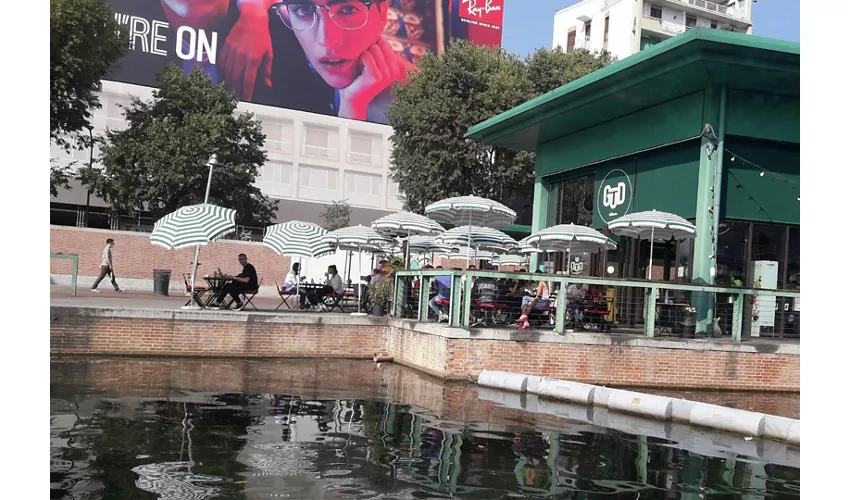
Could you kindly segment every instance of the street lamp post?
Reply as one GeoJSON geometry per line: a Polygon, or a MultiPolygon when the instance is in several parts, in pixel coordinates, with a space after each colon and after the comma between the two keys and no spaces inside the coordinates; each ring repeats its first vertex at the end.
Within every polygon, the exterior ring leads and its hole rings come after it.
{"type": "MultiPolygon", "coordinates": [[[[92,124],[87,126],[90,136],[90,144],[89,142],[90,156],[88,166],[88,174],[89,178],[91,177],[93,165],[93,128],[92,124]]],[[[87,191],[86,204],[84,218],[84,227],[89,227],[89,217],[90,203],[91,189],[87,184],[87,191]]]]}

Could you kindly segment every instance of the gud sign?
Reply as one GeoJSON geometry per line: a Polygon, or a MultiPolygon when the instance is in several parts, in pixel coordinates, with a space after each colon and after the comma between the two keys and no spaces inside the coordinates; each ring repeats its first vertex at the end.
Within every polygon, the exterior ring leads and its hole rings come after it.
{"type": "Polygon", "coordinates": [[[596,200],[596,208],[601,221],[607,224],[614,219],[622,216],[628,214],[631,208],[633,197],[633,188],[631,179],[627,173],[620,169],[613,169],[607,173],[599,184],[596,200]]]}

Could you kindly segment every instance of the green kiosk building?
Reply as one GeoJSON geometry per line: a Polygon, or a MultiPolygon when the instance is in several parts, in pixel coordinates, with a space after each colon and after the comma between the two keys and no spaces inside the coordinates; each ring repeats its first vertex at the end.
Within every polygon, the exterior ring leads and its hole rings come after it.
{"type": "MultiPolygon", "coordinates": [[[[557,224],[576,223],[604,230],[611,219],[636,211],[657,210],[676,214],[696,223],[697,238],[682,242],[654,242],[652,280],[733,285],[775,289],[799,289],[800,147],[800,75],[799,44],[699,27],[672,38],[472,127],[466,137],[499,146],[536,152],[536,178],[532,232],[557,224]]],[[[614,278],[646,278],[650,242],[624,239],[615,252],[586,258],[587,273],[614,278]]],[[[799,311],[799,303],[780,300],[776,311],[799,311]]],[[[776,314],[777,329],[784,330],[786,314],[776,314]]],[[[701,321],[703,331],[709,319],[703,309],[701,321]]]]}

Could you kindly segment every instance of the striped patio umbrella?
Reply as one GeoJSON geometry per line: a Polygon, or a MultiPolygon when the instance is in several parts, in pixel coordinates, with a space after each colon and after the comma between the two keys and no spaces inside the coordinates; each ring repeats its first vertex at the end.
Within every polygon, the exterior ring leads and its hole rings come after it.
{"type": "Polygon", "coordinates": [[[531,253],[536,251],[557,252],[595,252],[603,249],[614,250],[618,247],[614,242],[600,232],[592,228],[573,224],[561,224],[544,229],[530,235],[519,242],[521,253],[531,253]]]}
{"type": "Polygon", "coordinates": [[[454,248],[450,251],[442,254],[449,259],[463,259],[470,255],[472,260],[481,260],[490,262],[498,258],[498,255],[492,251],[475,249],[475,248],[470,249],[463,247],[457,247],[459,248],[454,248]]]}
{"type": "Polygon", "coordinates": [[[398,212],[379,218],[371,223],[371,228],[382,234],[395,237],[409,237],[412,235],[437,235],[444,232],[444,228],[435,221],[424,216],[409,212],[398,212]]]}
{"type": "Polygon", "coordinates": [[[527,255],[516,255],[508,254],[506,255],[501,255],[497,256],[492,262],[493,264],[501,266],[525,266],[529,265],[529,259],[527,255]]]}
{"type": "MultiPolygon", "coordinates": [[[[330,245],[336,249],[347,251],[357,251],[358,254],[364,250],[371,252],[380,252],[385,247],[393,241],[377,232],[369,227],[361,226],[353,226],[336,230],[328,233],[321,237],[321,241],[330,245]]],[[[362,263],[360,258],[358,258],[358,276],[362,276],[362,263]]],[[[362,315],[360,308],[362,300],[358,300],[358,312],[351,314],[362,315]]]]}
{"type": "Polygon", "coordinates": [[[209,204],[200,204],[183,207],[165,216],[157,221],[150,236],[151,243],[170,249],[180,249],[194,246],[205,245],[235,231],[235,222],[236,210],[221,207],[209,204]]]}
{"type": "Polygon", "coordinates": [[[487,227],[502,227],[512,225],[517,216],[515,211],[500,203],[492,200],[475,196],[462,196],[444,199],[427,206],[425,212],[428,217],[439,222],[459,225],[464,224],[487,227]]]}
{"type": "Polygon", "coordinates": [[[649,272],[648,279],[652,280],[653,241],[657,239],[668,240],[672,239],[679,240],[696,238],[696,229],[694,225],[678,215],[652,210],[628,214],[613,220],[608,225],[609,229],[615,234],[634,238],[649,239],[650,243],[649,272]]]}
{"type": "Polygon", "coordinates": [[[450,247],[437,243],[434,236],[412,236],[408,239],[409,251],[412,253],[423,253],[446,252],[450,251],[450,247]]]}
{"type": "Polygon", "coordinates": [[[466,247],[470,249],[485,250],[497,253],[507,253],[517,248],[517,243],[513,238],[502,232],[492,228],[473,226],[459,226],[445,232],[434,239],[436,243],[454,248],[459,247],[466,247]]]}
{"type": "Polygon", "coordinates": [[[333,245],[322,241],[322,237],[328,233],[325,229],[315,224],[301,221],[290,221],[285,223],[275,224],[266,228],[263,240],[263,245],[270,248],[280,255],[284,255],[308,258],[316,258],[331,254],[335,252],[333,245]]]}

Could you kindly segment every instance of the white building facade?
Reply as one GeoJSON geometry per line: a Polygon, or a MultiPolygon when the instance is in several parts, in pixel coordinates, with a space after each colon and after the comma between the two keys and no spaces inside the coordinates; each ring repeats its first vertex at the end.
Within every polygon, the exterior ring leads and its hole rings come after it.
{"type": "Polygon", "coordinates": [[[703,27],[748,33],[752,33],[751,13],[753,0],[585,0],[556,12],[554,20],[553,48],[560,47],[566,51],[580,48],[600,52],[605,49],[618,59],[622,59],[664,40],[696,27],[703,27]]]}
{"type": "MultiPolygon", "coordinates": [[[[379,217],[402,209],[397,186],[390,178],[390,136],[393,130],[389,126],[262,105],[240,102],[237,111],[252,112],[261,121],[266,138],[265,146],[269,159],[259,170],[256,184],[268,197],[279,200],[278,221],[297,220],[322,223],[321,215],[326,205],[343,199],[352,206],[351,224],[365,224],[379,217]]],[[[104,134],[107,129],[124,129],[127,125],[122,113],[134,96],[150,100],[154,88],[103,80],[99,97],[103,108],[95,111],[91,121],[94,135],[104,134]]],[[[71,190],[60,190],[57,197],[51,197],[51,203],[83,210],[86,202],[86,190],[74,181],[71,190]]],[[[88,166],[90,151],[74,151],[70,155],[51,143],[51,157],[55,166],[73,163],[76,168],[88,166]]],[[[96,208],[107,205],[92,195],[90,205],[96,208]]],[[[95,149],[94,159],[100,155],[95,149]]]]}

